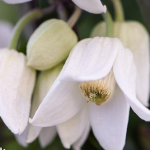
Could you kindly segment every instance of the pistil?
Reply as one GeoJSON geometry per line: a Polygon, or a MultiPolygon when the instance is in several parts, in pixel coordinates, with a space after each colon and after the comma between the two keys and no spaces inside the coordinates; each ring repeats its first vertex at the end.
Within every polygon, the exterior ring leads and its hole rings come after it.
{"type": "Polygon", "coordinates": [[[97,105],[100,105],[109,100],[112,96],[114,91],[115,85],[116,84],[114,76],[113,71],[109,71],[111,72],[105,77],[101,79],[94,81],[92,81],[84,82],[80,84],[80,88],[85,97],[89,99],[87,100],[93,102],[97,105]]]}

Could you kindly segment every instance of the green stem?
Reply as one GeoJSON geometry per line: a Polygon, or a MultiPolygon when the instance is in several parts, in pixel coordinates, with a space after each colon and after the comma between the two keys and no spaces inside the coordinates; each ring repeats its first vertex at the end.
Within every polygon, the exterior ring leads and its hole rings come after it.
{"type": "Polygon", "coordinates": [[[75,24],[79,18],[81,14],[82,10],[79,8],[77,6],[73,14],[68,21],[69,26],[72,28],[75,24]]]}
{"type": "Polygon", "coordinates": [[[121,22],[125,21],[124,20],[124,13],[122,5],[120,0],[112,0],[115,10],[115,17],[116,21],[121,22]]]}
{"type": "Polygon", "coordinates": [[[111,16],[109,12],[107,11],[104,15],[103,13],[103,17],[106,23],[106,36],[109,37],[113,37],[113,21],[111,16]]]}
{"type": "Polygon", "coordinates": [[[21,33],[23,29],[26,24],[33,20],[41,17],[42,15],[42,11],[40,9],[36,9],[32,11],[27,14],[21,18],[17,24],[16,25],[14,29],[12,38],[9,48],[12,49],[17,49],[18,41],[21,33]]]}

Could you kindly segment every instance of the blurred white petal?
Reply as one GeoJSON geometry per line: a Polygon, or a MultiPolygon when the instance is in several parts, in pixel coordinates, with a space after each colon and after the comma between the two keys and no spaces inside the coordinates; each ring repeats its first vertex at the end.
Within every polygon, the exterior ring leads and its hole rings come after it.
{"type": "MultiPolygon", "coordinates": [[[[36,87],[35,88],[35,92],[34,92],[32,105],[30,117],[32,118],[34,115],[39,106],[43,100],[47,93],[51,87],[53,83],[59,74],[63,66],[63,64],[59,64],[61,65],[58,65],[52,69],[45,71],[44,71],[39,75],[36,87]]],[[[34,141],[39,135],[42,128],[40,127],[34,126],[30,124],[29,127],[27,137],[27,143],[30,143],[34,141]]]]}
{"type": "Polygon", "coordinates": [[[26,142],[27,130],[27,128],[26,128],[23,133],[19,135],[19,134],[14,135],[17,141],[21,146],[26,147],[28,146],[26,142]]]}
{"type": "Polygon", "coordinates": [[[31,1],[32,0],[2,0],[5,2],[9,4],[16,4],[23,3],[31,1]]]}
{"type": "Polygon", "coordinates": [[[149,35],[145,28],[140,23],[132,21],[133,22],[128,22],[120,24],[116,24],[115,29],[118,34],[118,26],[120,26],[120,30],[119,37],[121,39],[125,46],[131,50],[133,54],[136,67],[137,71],[137,81],[136,90],[137,98],[146,106],[150,105],[149,104],[149,72],[150,68],[149,63],[149,35]]]}
{"type": "Polygon", "coordinates": [[[83,109],[77,114],[69,120],[61,124],[57,125],[57,129],[59,136],[60,137],[63,144],[65,148],[69,149],[73,143],[74,144],[82,135],[83,134],[88,122],[88,114],[86,104],[83,109]]]}
{"type": "Polygon", "coordinates": [[[47,128],[43,128],[39,136],[39,141],[42,148],[44,148],[50,144],[51,144],[54,139],[56,135],[56,128],[54,127],[45,127],[47,128]]]}
{"type": "Polygon", "coordinates": [[[74,150],[81,150],[81,148],[87,139],[90,131],[90,125],[89,118],[86,123],[86,125],[84,129],[84,131],[82,135],[80,137],[73,145],[74,150]]]}
{"type": "Polygon", "coordinates": [[[150,121],[150,111],[142,104],[139,101],[136,97],[136,71],[134,62],[132,53],[127,49],[125,51],[121,50],[118,53],[116,60],[114,64],[114,68],[113,68],[116,81],[123,92],[126,96],[129,103],[134,112],[141,118],[146,121],[150,121]]]}
{"type": "Polygon", "coordinates": [[[101,13],[105,13],[107,9],[106,6],[103,6],[100,0],[72,0],[76,5],[82,9],[87,11],[91,13],[97,14],[101,13]]]}
{"type": "Polygon", "coordinates": [[[15,134],[20,134],[23,132],[27,125],[28,121],[30,108],[31,98],[34,86],[35,80],[35,70],[32,69],[26,66],[27,60],[24,54],[18,52],[14,50],[5,49],[1,49],[0,52],[0,103],[0,113],[2,118],[4,122],[11,131],[15,134]]]}

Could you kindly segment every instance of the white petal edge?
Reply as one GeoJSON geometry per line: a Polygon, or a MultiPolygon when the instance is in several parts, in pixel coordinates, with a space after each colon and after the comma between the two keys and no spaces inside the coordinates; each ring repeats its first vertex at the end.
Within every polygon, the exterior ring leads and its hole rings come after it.
{"type": "Polygon", "coordinates": [[[17,141],[21,146],[26,147],[29,145],[26,143],[27,130],[29,129],[26,128],[23,133],[19,135],[19,134],[14,135],[17,141]]]}
{"type": "Polygon", "coordinates": [[[86,126],[82,135],[81,136],[73,145],[74,150],[81,150],[81,148],[85,142],[88,137],[90,130],[90,123],[88,119],[86,125],[86,126]]]}
{"type": "Polygon", "coordinates": [[[9,4],[16,4],[23,3],[31,1],[32,0],[2,0],[5,2],[9,4]]]}
{"type": "Polygon", "coordinates": [[[120,49],[120,51],[119,51],[115,62],[114,65],[113,69],[116,81],[119,86],[127,98],[127,100],[129,104],[135,113],[142,119],[146,121],[150,121],[150,110],[147,109],[136,97],[136,71],[135,64],[133,58],[133,56],[130,50],[126,49],[120,49]]]}
{"type": "Polygon", "coordinates": [[[107,10],[106,6],[103,6],[100,0],[72,0],[76,5],[82,9],[87,11],[91,13],[97,14],[101,13],[105,13],[107,10]]]}
{"type": "Polygon", "coordinates": [[[134,21],[128,21],[130,22],[120,23],[115,23],[115,27],[116,33],[118,33],[118,29],[120,30],[120,34],[118,34],[120,39],[124,44],[124,46],[130,49],[133,54],[136,67],[137,71],[137,83],[136,87],[137,93],[137,97],[141,103],[145,105],[145,106],[149,106],[149,72],[150,68],[149,64],[149,37],[148,33],[144,27],[143,25],[138,22],[134,21]]]}
{"type": "Polygon", "coordinates": [[[9,42],[10,44],[12,34],[13,26],[9,23],[4,21],[0,21],[0,34],[1,32],[0,37],[0,48],[8,47],[9,42]]]}
{"type": "Polygon", "coordinates": [[[80,112],[73,117],[69,120],[61,124],[57,125],[57,131],[64,147],[68,149],[72,146],[71,145],[75,143],[82,135],[83,134],[88,122],[88,114],[86,105],[85,105],[80,112]]]}
{"type": "Polygon", "coordinates": [[[64,80],[84,81],[97,80],[106,76],[110,71],[111,70],[116,57],[119,49],[123,47],[123,46],[119,39],[115,38],[104,38],[96,37],[92,39],[88,39],[80,41],[74,48],[68,58],[60,75],[60,80],[64,80]]]}
{"type": "Polygon", "coordinates": [[[34,126],[30,124],[29,123],[28,128],[26,139],[26,143],[32,143],[39,135],[42,129],[42,127],[40,127],[34,126]]]}
{"type": "Polygon", "coordinates": [[[25,55],[14,50],[4,49],[0,49],[0,85],[1,83],[0,90],[0,113],[2,118],[4,122],[11,131],[15,134],[21,134],[25,129],[27,125],[29,116],[31,97],[33,91],[35,80],[35,70],[32,69],[26,66],[27,59],[26,59],[25,55]]]}
{"type": "Polygon", "coordinates": [[[34,116],[31,120],[30,118],[30,123],[36,126],[40,126],[44,127],[53,126],[64,122],[71,118],[80,111],[83,106],[85,102],[85,100],[79,88],[79,83],[71,82],[63,82],[59,83],[59,79],[58,79],[57,78],[51,89],[39,107],[34,116]]]}
{"type": "Polygon", "coordinates": [[[50,144],[51,144],[54,139],[56,135],[56,127],[52,126],[54,127],[47,127],[42,129],[41,132],[39,136],[39,141],[42,148],[44,148],[50,144]]]}
{"type": "Polygon", "coordinates": [[[96,138],[102,147],[107,150],[122,150],[125,144],[125,142],[127,127],[129,115],[129,106],[121,90],[116,86],[114,95],[113,96],[109,101],[105,103],[100,106],[96,106],[95,104],[89,104],[89,112],[92,129],[96,138]]]}
{"type": "MultiPolygon", "coordinates": [[[[45,71],[44,71],[40,74],[38,78],[37,85],[36,85],[33,97],[32,107],[31,110],[30,117],[33,117],[36,111],[46,95],[51,87],[53,83],[59,74],[63,66],[63,64],[61,64],[57,65],[55,68],[45,71]]],[[[40,132],[43,129],[40,127],[34,126],[30,124],[28,130],[27,139],[27,143],[31,143],[32,142],[39,136],[40,132]]]]}

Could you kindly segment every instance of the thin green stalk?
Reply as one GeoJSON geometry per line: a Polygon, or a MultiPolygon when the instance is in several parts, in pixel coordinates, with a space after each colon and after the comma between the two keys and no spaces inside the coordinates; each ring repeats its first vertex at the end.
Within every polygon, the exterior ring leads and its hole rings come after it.
{"type": "Polygon", "coordinates": [[[55,9],[55,5],[50,5],[52,6],[44,9],[35,9],[30,12],[26,14],[19,20],[14,29],[13,32],[12,38],[9,46],[10,49],[17,49],[19,38],[22,31],[27,24],[32,21],[36,19],[38,19],[42,17],[44,15],[46,15],[53,11],[55,9]]]}
{"type": "Polygon", "coordinates": [[[113,21],[111,16],[109,12],[107,11],[104,15],[103,13],[103,17],[106,23],[106,36],[109,37],[113,37],[113,21]]]}
{"type": "Polygon", "coordinates": [[[122,5],[120,0],[112,0],[115,10],[115,20],[118,22],[123,22],[124,20],[124,13],[122,5]]]}
{"type": "Polygon", "coordinates": [[[68,21],[69,26],[72,28],[75,24],[79,18],[81,14],[82,10],[79,8],[77,6],[73,14],[68,21]]]}
{"type": "Polygon", "coordinates": [[[13,31],[13,34],[11,42],[9,48],[12,49],[17,49],[18,41],[21,33],[23,29],[26,24],[33,20],[41,17],[42,15],[42,11],[40,9],[36,9],[32,11],[27,14],[20,19],[19,21],[16,25],[13,31]]]}

